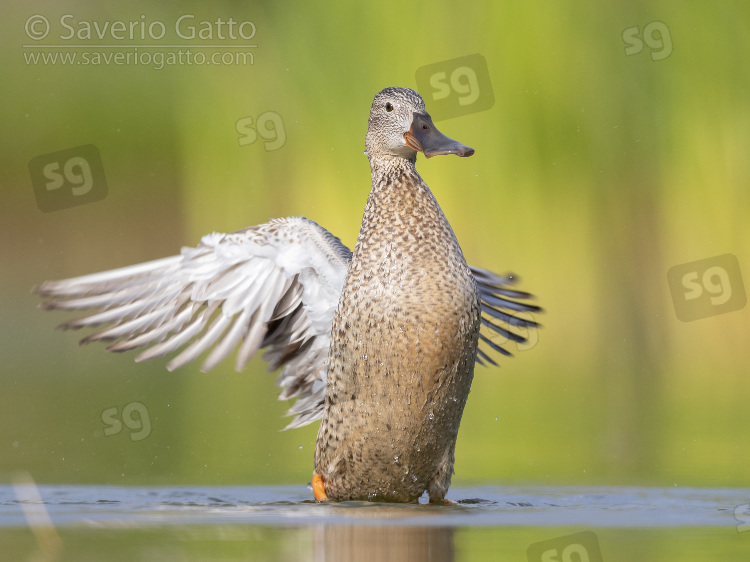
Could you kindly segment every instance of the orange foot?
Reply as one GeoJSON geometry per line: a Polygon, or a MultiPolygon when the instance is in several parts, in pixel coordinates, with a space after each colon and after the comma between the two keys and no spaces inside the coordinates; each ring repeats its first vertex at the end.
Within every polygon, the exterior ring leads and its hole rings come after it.
{"type": "Polygon", "coordinates": [[[322,477],[315,472],[313,472],[312,485],[314,496],[317,501],[327,501],[328,498],[325,492],[325,485],[323,481],[322,477]]]}
{"type": "Polygon", "coordinates": [[[430,499],[429,503],[432,505],[458,505],[456,501],[451,500],[449,499],[443,498],[438,500],[434,500],[430,499]]]}

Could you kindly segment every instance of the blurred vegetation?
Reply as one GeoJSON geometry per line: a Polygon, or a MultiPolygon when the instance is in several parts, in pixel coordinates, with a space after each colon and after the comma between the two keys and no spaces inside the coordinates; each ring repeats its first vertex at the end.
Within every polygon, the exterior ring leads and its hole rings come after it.
{"type": "Polygon", "coordinates": [[[667,281],[670,266],[731,252],[750,276],[750,107],[749,100],[750,5],[669,2],[471,4],[329,3],[324,7],[304,3],[174,2],[119,5],[39,2],[8,5],[2,25],[2,115],[0,252],[2,256],[0,344],[4,366],[0,374],[0,476],[26,469],[40,482],[102,482],[128,484],[247,484],[307,482],[311,473],[316,427],[281,433],[285,408],[261,359],[235,374],[230,361],[206,375],[194,365],[169,374],[161,360],[135,365],[132,354],[110,355],[97,346],[77,348],[78,334],[53,331],[64,315],[39,312],[30,288],[37,283],[172,255],[210,231],[231,231],[279,216],[304,215],[320,223],[353,248],[369,186],[369,167],[362,150],[372,95],[390,85],[414,87],[418,67],[478,52],[487,60],[495,97],[492,109],[437,123],[444,133],[477,149],[473,158],[419,158],[418,167],[448,216],[470,263],[497,271],[516,271],[546,310],[536,345],[495,369],[478,368],[459,437],[455,482],[747,486],[750,367],[748,308],[684,324],[676,318],[667,281]],[[24,23],[34,13],[55,22],[67,12],[79,20],[174,21],[181,15],[254,21],[257,31],[252,66],[102,66],[26,65],[24,23]],[[92,143],[101,151],[109,192],[104,201],[49,213],[38,211],[27,168],[33,156],[92,143]],[[236,121],[267,112],[280,115],[287,140],[279,150],[266,151],[261,141],[240,147],[236,121]],[[664,60],[652,60],[650,47],[626,57],[623,30],[655,21],[667,24],[674,52],[664,60]],[[145,440],[132,441],[129,428],[105,438],[101,412],[136,402],[146,406],[152,429],[145,440]]]}

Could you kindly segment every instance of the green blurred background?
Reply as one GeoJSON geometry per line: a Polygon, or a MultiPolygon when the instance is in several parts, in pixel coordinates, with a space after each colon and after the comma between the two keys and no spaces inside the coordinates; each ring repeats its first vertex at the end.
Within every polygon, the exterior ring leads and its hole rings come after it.
{"type": "MultiPolygon", "coordinates": [[[[438,198],[472,265],[517,273],[545,310],[543,328],[501,368],[478,368],[459,436],[454,483],[623,484],[695,486],[747,486],[750,381],[749,308],[689,322],[677,320],[666,273],[679,264],[731,253],[750,277],[750,76],[750,3],[672,2],[526,2],[474,4],[435,1],[419,7],[400,2],[310,4],[305,2],[186,2],[110,4],[29,2],[7,4],[0,28],[2,96],[0,286],[0,480],[25,470],[41,483],[186,484],[305,484],[310,478],[317,425],[282,433],[286,407],[259,357],[242,373],[233,372],[231,360],[206,375],[195,364],[169,374],[162,359],[135,365],[132,354],[112,355],[97,345],[78,348],[79,334],[53,330],[70,315],[38,311],[30,288],[38,283],[172,255],[210,231],[227,232],[280,216],[304,215],[320,223],[353,248],[369,186],[369,166],[363,152],[368,113],[374,93],[389,85],[416,87],[416,69],[478,52],[486,60],[495,100],[491,109],[437,122],[444,133],[477,149],[473,158],[420,158],[417,167],[438,198]],[[27,64],[31,44],[52,44],[63,13],[78,21],[163,21],[169,27],[181,16],[255,22],[253,64],[215,66],[77,65],[27,64]],[[109,193],[102,201],[46,213],[37,207],[28,166],[33,157],[90,143],[100,150],[109,193]],[[241,146],[236,122],[272,112],[283,122],[284,146],[267,151],[262,139],[241,146]],[[134,421],[106,436],[103,412],[118,417],[129,404],[151,424],[148,432],[134,421]],[[626,38],[658,20],[669,32],[650,35],[641,53],[626,55],[626,38]],[[51,36],[37,43],[27,37],[23,25],[34,14],[42,14],[54,25],[51,36]]],[[[78,40],[94,50],[110,40],[78,40]]],[[[194,43],[243,43],[213,39],[194,43]]]]}

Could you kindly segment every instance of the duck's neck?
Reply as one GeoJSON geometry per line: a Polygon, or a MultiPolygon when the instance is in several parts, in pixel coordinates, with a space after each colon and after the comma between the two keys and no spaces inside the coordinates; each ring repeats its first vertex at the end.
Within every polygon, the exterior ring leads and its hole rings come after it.
{"type": "Polygon", "coordinates": [[[382,189],[395,183],[409,183],[422,184],[426,189],[426,186],[416,170],[415,163],[415,159],[411,159],[395,157],[386,157],[378,156],[369,158],[370,162],[372,186],[373,189],[382,189]]]}
{"type": "Polygon", "coordinates": [[[426,254],[427,246],[421,243],[427,238],[431,239],[442,251],[455,253],[462,257],[460,249],[450,226],[433,194],[417,172],[414,160],[403,158],[371,158],[372,186],[365,209],[362,225],[355,250],[355,255],[361,251],[360,246],[369,244],[376,240],[380,243],[389,244],[396,239],[411,241],[409,253],[417,252],[426,254]]]}

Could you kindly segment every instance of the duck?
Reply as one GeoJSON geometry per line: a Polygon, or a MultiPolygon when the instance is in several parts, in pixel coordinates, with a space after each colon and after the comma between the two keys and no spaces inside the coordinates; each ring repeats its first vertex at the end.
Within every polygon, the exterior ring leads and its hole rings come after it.
{"type": "Polygon", "coordinates": [[[516,289],[518,278],[467,265],[456,237],[437,200],[416,169],[417,154],[471,156],[475,151],[439,132],[418,93],[410,88],[390,87],[376,93],[370,111],[364,149],[371,167],[371,185],[354,251],[314,221],[304,217],[279,218],[231,233],[212,233],[173,256],[80,277],[43,283],[34,289],[42,298],[41,309],[87,312],[59,326],[64,329],[94,328],[80,343],[107,342],[109,352],[140,350],[135,362],[176,354],[165,365],[170,371],[202,358],[201,371],[212,370],[234,352],[238,372],[262,349],[270,371],[279,370],[280,400],[294,400],[287,413],[294,418],[285,430],[319,421],[311,486],[316,501],[416,502],[427,494],[430,502],[444,502],[454,472],[455,446],[476,365],[497,365],[496,356],[512,356],[508,343],[526,341],[521,332],[539,327],[533,315],[542,311],[530,293],[516,289]]]}

